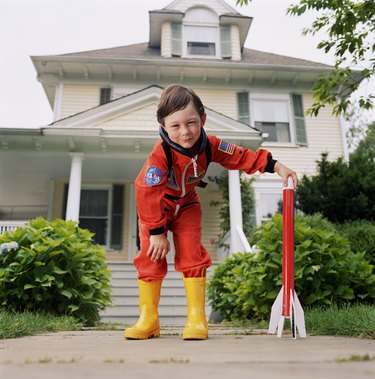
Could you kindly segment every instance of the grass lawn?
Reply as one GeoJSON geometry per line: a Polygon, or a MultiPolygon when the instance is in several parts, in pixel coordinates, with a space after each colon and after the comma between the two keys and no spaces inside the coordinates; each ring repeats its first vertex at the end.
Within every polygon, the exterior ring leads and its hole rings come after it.
{"type": "MultiPolygon", "coordinates": [[[[305,309],[305,318],[306,330],[308,335],[328,335],[339,336],[358,337],[375,339],[375,306],[359,304],[338,307],[334,306],[323,308],[311,308],[305,309]]],[[[243,321],[223,322],[223,325],[231,325],[241,327],[247,330],[249,334],[256,330],[263,329],[268,329],[269,320],[247,320],[243,321]]],[[[290,324],[287,319],[284,325],[285,331],[290,330],[290,324]]]]}
{"type": "MultiPolygon", "coordinates": [[[[313,308],[305,310],[305,319],[307,335],[326,335],[356,337],[375,339],[375,306],[360,304],[355,305],[348,305],[339,307],[335,306],[324,308],[313,308]]],[[[13,338],[50,332],[80,330],[84,326],[78,320],[72,317],[64,316],[55,316],[46,314],[29,312],[21,313],[17,313],[0,310],[0,339],[13,338]]],[[[253,330],[268,329],[269,320],[247,320],[243,321],[223,322],[222,325],[235,326],[243,328],[251,334],[253,330]]],[[[96,326],[101,330],[115,330],[122,329],[123,325],[113,324],[104,324],[100,323],[96,326]]],[[[290,328],[289,322],[285,322],[285,329],[290,328]]]]}
{"type": "Polygon", "coordinates": [[[13,338],[49,332],[66,331],[79,330],[84,326],[77,319],[67,316],[56,316],[47,314],[30,312],[17,313],[0,310],[0,339],[13,338]]]}

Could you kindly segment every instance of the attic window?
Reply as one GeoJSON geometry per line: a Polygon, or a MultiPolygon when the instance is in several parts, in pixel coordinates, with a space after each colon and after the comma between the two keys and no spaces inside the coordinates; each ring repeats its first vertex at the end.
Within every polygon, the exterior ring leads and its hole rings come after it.
{"type": "Polygon", "coordinates": [[[183,41],[183,55],[188,56],[195,56],[218,57],[220,53],[219,51],[220,47],[220,33],[218,16],[212,11],[206,8],[191,8],[186,13],[183,22],[183,33],[182,37],[183,41]]]}

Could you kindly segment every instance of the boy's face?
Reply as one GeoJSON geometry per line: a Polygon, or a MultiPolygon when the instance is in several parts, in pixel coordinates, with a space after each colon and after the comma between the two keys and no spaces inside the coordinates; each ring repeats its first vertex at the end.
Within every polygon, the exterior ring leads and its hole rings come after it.
{"type": "Polygon", "coordinates": [[[199,114],[191,102],[183,109],[175,112],[165,117],[164,122],[164,127],[170,139],[174,142],[187,149],[191,148],[198,140],[200,136],[201,130],[205,122],[206,118],[205,112],[201,118],[199,114]]]}

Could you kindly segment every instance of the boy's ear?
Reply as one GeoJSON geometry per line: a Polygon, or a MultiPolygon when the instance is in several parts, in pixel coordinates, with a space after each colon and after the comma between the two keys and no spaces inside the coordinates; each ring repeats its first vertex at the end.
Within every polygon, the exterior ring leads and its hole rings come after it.
{"type": "Polygon", "coordinates": [[[201,118],[202,124],[201,126],[203,127],[205,124],[207,116],[208,115],[204,112],[201,118]]]}

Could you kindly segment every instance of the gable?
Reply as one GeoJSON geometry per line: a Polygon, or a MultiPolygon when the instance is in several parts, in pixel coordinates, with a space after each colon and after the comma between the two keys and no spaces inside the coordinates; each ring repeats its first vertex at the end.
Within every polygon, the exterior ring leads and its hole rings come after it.
{"type": "MultiPolygon", "coordinates": [[[[58,130],[63,133],[63,128],[70,132],[75,128],[77,132],[90,133],[90,130],[101,133],[108,132],[121,132],[124,136],[127,133],[145,135],[148,133],[156,134],[158,129],[158,124],[156,120],[156,112],[160,97],[162,92],[162,88],[157,86],[151,86],[141,90],[112,101],[108,103],[88,110],[55,122],[46,128],[51,131],[58,130]]],[[[212,132],[227,138],[236,138],[261,141],[261,135],[260,131],[222,114],[210,108],[206,107],[207,119],[205,127],[208,132],[212,132]]]]}
{"type": "Polygon", "coordinates": [[[130,111],[101,123],[95,125],[104,129],[117,129],[140,130],[147,130],[155,132],[158,128],[156,118],[157,104],[158,103],[154,102],[147,105],[141,106],[137,109],[130,111]]]}

